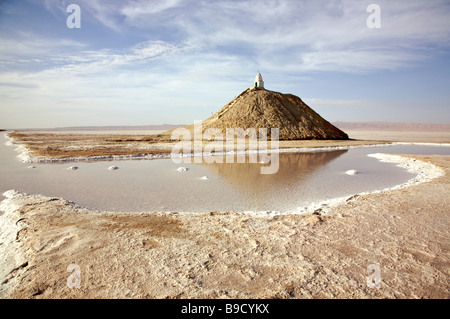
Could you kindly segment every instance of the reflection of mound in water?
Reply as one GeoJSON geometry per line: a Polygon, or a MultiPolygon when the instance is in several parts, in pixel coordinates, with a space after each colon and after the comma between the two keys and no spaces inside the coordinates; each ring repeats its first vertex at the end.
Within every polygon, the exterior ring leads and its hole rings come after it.
{"type": "Polygon", "coordinates": [[[262,194],[269,184],[273,186],[279,186],[284,188],[296,184],[320,167],[327,164],[348,151],[346,150],[339,150],[339,151],[304,153],[287,153],[279,154],[279,170],[274,174],[261,174],[260,168],[264,165],[269,165],[270,161],[265,160],[264,154],[255,162],[250,160],[249,155],[245,156],[245,163],[238,163],[235,159],[234,163],[226,163],[225,158],[222,163],[214,163],[208,164],[203,161],[203,164],[218,174],[238,188],[247,189],[258,189],[262,194]],[[259,164],[263,161],[268,164],[259,164]]]}

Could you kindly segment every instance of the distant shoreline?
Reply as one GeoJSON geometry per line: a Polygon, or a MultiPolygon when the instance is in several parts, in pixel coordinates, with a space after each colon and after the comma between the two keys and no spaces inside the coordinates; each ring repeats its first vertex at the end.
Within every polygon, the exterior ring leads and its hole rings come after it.
{"type": "MultiPolygon", "coordinates": [[[[450,124],[446,123],[419,123],[397,122],[363,121],[359,122],[336,121],[330,123],[343,130],[367,131],[365,130],[382,131],[427,131],[450,132],[450,124]]],[[[74,126],[45,128],[22,128],[0,129],[0,131],[9,131],[13,130],[22,131],[86,131],[84,130],[92,131],[111,130],[109,131],[124,130],[169,130],[185,126],[186,124],[156,124],[152,125],[120,125],[98,126],[74,126]]]]}
{"type": "Polygon", "coordinates": [[[337,121],[331,123],[342,130],[363,131],[421,131],[450,132],[450,124],[438,123],[414,123],[392,122],[351,122],[337,121]]]}
{"type": "MultiPolygon", "coordinates": [[[[14,131],[12,130],[19,131],[110,131],[133,130],[167,130],[174,129],[178,127],[185,126],[182,124],[178,125],[166,124],[162,124],[160,125],[149,125],[127,126],[81,126],[65,127],[43,128],[18,128],[8,129],[8,131],[14,131]]],[[[0,131],[6,131],[5,129],[0,131]]]]}

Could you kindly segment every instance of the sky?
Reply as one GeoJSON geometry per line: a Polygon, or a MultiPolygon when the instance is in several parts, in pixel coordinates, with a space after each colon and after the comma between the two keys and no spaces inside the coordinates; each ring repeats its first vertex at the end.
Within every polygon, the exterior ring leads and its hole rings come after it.
{"type": "Polygon", "coordinates": [[[369,0],[301,0],[271,1],[133,0],[116,1],[112,0],[1,0],[0,5],[0,128],[44,128],[74,126],[92,126],[190,124],[207,118],[251,85],[259,69],[263,77],[266,89],[298,96],[328,121],[378,121],[432,123],[450,123],[450,0],[369,0]],[[68,8],[72,3],[79,6],[79,19],[68,8]],[[378,9],[367,10],[370,4],[376,4],[378,9]],[[69,27],[79,21],[79,27],[69,27]]]}

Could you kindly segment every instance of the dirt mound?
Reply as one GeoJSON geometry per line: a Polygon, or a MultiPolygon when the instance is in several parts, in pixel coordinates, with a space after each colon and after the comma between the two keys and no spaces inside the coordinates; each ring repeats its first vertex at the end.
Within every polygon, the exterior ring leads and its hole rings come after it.
{"type": "Polygon", "coordinates": [[[229,128],[240,128],[246,130],[254,128],[257,132],[261,128],[267,128],[269,134],[271,128],[279,128],[279,140],[331,139],[348,139],[348,135],[324,119],[307,105],[298,97],[294,95],[281,93],[259,88],[249,88],[227,104],[220,110],[211,117],[202,123],[202,129],[217,128],[224,132],[229,128]]]}

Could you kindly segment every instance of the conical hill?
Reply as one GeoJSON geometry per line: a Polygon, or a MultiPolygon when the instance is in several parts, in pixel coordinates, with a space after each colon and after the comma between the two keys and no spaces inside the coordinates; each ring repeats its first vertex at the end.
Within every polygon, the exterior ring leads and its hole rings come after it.
{"type": "Polygon", "coordinates": [[[257,132],[260,128],[267,128],[269,134],[271,128],[279,128],[279,140],[332,139],[348,139],[348,135],[324,119],[307,105],[297,96],[290,94],[284,94],[260,88],[249,88],[227,104],[210,118],[202,122],[202,129],[203,131],[209,128],[215,128],[220,129],[223,133],[228,128],[256,129],[257,132]]]}

